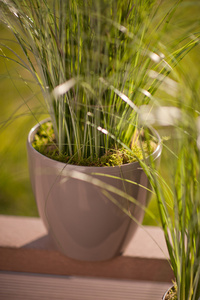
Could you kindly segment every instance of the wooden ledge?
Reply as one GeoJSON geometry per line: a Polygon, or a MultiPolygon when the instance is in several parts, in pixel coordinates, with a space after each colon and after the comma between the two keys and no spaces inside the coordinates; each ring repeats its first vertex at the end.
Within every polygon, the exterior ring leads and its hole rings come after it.
{"type": "Polygon", "coordinates": [[[161,300],[162,296],[168,289],[171,285],[171,283],[163,282],[138,281],[126,280],[110,279],[64,276],[42,274],[24,273],[0,271],[0,299],[5,300],[34,300],[38,299],[45,300],[110,300],[154,300],[161,300]]]}
{"type": "Polygon", "coordinates": [[[102,262],[84,262],[71,259],[63,255],[57,250],[56,246],[47,232],[41,220],[37,218],[6,216],[0,215],[0,270],[5,271],[26,272],[33,273],[59,275],[96,277],[118,279],[139,280],[165,282],[171,282],[173,275],[166,256],[167,250],[161,228],[144,226],[144,228],[139,228],[129,246],[124,254],[111,260],[102,262]]]}

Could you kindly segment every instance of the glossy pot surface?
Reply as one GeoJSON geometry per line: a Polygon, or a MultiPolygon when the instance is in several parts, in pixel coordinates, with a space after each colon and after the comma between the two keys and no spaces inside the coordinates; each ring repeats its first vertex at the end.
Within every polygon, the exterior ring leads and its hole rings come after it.
{"type": "MultiPolygon", "coordinates": [[[[140,206],[146,206],[150,193],[147,189],[149,185],[147,177],[141,168],[138,162],[114,167],[86,167],[67,164],[50,159],[36,151],[32,146],[32,142],[37,131],[40,125],[38,124],[29,133],[27,144],[29,168],[32,187],[35,197],[40,217],[63,253],[72,258],[91,261],[106,260],[122,253],[125,249],[137,228],[139,223],[143,221],[144,211],[140,206]],[[120,191],[125,192],[137,200],[140,205],[131,203],[119,193],[113,193],[112,188],[116,188],[120,191]],[[123,207],[130,210],[136,221],[132,221],[119,207],[110,200],[110,195],[123,207]],[[134,184],[120,179],[127,179],[135,183],[134,184]],[[112,187],[108,194],[107,187],[112,187]]],[[[161,153],[161,144],[159,143],[159,144],[153,155],[158,161],[161,153]]],[[[39,124],[46,122],[45,120],[39,124]]]]}

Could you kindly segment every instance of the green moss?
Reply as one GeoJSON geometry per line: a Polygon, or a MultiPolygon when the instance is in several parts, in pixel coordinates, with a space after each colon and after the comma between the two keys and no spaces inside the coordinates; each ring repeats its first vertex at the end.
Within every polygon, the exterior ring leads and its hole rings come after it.
{"type": "Polygon", "coordinates": [[[155,142],[150,143],[142,140],[142,148],[141,148],[137,137],[135,143],[132,143],[131,147],[132,151],[126,150],[128,149],[122,148],[117,149],[115,148],[111,149],[101,157],[91,158],[92,157],[79,159],[75,157],[71,157],[65,153],[60,153],[56,144],[55,136],[52,124],[51,122],[47,122],[41,126],[38,131],[32,144],[35,149],[42,154],[50,158],[61,162],[68,163],[76,165],[85,166],[101,166],[99,167],[108,166],[114,166],[126,164],[139,160],[143,159],[144,153],[147,154],[151,153],[155,150],[156,144],[155,142]]]}

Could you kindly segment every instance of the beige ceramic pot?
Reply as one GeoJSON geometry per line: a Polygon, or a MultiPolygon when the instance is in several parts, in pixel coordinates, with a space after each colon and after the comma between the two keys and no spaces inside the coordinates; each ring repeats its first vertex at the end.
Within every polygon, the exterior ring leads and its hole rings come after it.
{"type": "MultiPolygon", "coordinates": [[[[49,232],[54,238],[61,251],[69,257],[80,260],[95,261],[106,260],[123,253],[138,226],[136,222],[134,222],[125,214],[102,193],[102,189],[93,183],[87,182],[91,178],[99,179],[102,182],[124,191],[135,198],[141,204],[146,206],[150,194],[145,187],[149,186],[148,180],[145,174],[137,162],[121,166],[111,167],[88,167],[71,165],[59,162],[48,158],[36,151],[31,144],[40,125],[38,124],[30,131],[27,143],[28,157],[31,182],[37,205],[40,216],[49,232]],[[135,184],[110,177],[109,175],[120,178],[124,178],[137,183],[135,184]],[[107,176],[92,175],[95,173],[100,173],[107,176]]],[[[111,194],[118,202],[126,208],[131,210],[134,217],[141,223],[145,212],[139,206],[132,204],[122,197],[117,194],[111,194]]],[[[153,155],[158,161],[161,153],[161,146],[160,139],[157,133],[153,129],[153,133],[158,137],[159,143],[153,155]]],[[[46,122],[45,120],[39,124],[46,122]]]]}

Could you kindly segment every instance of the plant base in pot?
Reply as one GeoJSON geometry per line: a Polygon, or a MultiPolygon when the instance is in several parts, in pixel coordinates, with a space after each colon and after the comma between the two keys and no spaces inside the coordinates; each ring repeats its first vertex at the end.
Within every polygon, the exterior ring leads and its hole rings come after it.
{"type": "Polygon", "coordinates": [[[164,295],[162,299],[163,300],[177,300],[177,292],[175,286],[173,286],[169,288],[164,295]]]}
{"type": "MultiPolygon", "coordinates": [[[[93,261],[98,261],[107,260],[121,254],[125,249],[137,228],[138,224],[142,222],[144,214],[144,209],[139,206],[146,206],[150,195],[148,179],[138,162],[112,167],[89,167],[66,164],[58,161],[53,160],[41,154],[33,148],[32,143],[40,125],[47,121],[45,120],[30,130],[28,138],[27,145],[29,166],[31,182],[38,208],[39,214],[49,232],[53,237],[62,252],[69,257],[80,260],[93,261]],[[120,194],[112,193],[112,188],[109,192],[109,195],[114,198],[121,206],[130,211],[137,222],[132,221],[124,212],[107,197],[107,186],[117,189],[135,198],[139,203],[139,205],[131,203],[120,194]],[[125,179],[129,181],[121,180],[125,179]]],[[[155,131],[159,142],[157,147],[153,154],[154,159],[159,159],[161,152],[160,138],[155,131]]]]}

